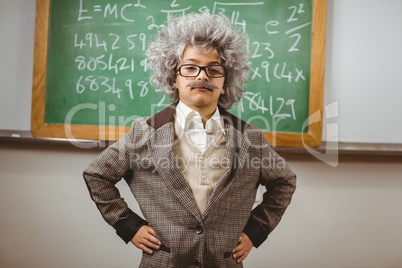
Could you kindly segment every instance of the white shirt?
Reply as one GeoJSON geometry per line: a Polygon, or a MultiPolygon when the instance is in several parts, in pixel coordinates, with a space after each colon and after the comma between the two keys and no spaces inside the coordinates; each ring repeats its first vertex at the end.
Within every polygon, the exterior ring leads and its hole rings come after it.
{"type": "Polygon", "coordinates": [[[220,115],[219,110],[220,109],[216,109],[212,117],[208,119],[205,125],[205,130],[202,121],[202,116],[197,112],[193,110],[180,101],[179,102],[176,109],[176,119],[181,127],[190,138],[196,147],[203,153],[214,138],[217,130],[219,130],[226,134],[223,125],[223,120],[220,115]]]}

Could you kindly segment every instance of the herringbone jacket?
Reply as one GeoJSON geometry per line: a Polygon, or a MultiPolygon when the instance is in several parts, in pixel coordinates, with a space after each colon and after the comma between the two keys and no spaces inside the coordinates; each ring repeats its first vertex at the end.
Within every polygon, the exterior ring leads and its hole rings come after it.
{"type": "Polygon", "coordinates": [[[106,221],[116,229],[117,233],[124,241],[129,242],[141,226],[148,224],[152,226],[162,244],[161,249],[150,255],[144,253],[139,267],[243,267],[231,257],[231,252],[237,244],[242,232],[246,233],[257,248],[279,222],[290,201],[295,188],[296,177],[281,157],[277,155],[269,145],[262,132],[258,127],[241,120],[220,108],[224,120],[227,156],[230,167],[217,182],[204,213],[200,214],[190,188],[180,169],[172,150],[172,145],[175,141],[174,126],[175,104],[171,106],[151,117],[137,119],[133,123],[130,131],[118,141],[101,153],[88,167],[84,172],[84,177],[92,198],[106,221]],[[126,180],[140,207],[145,220],[129,209],[121,197],[115,185],[122,177],[126,180]],[[259,184],[266,186],[262,203],[252,210],[259,184]]]}

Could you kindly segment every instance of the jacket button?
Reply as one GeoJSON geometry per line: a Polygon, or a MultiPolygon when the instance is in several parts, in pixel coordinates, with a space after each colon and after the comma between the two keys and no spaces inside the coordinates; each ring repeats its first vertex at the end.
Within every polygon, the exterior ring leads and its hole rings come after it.
{"type": "Polygon", "coordinates": [[[201,225],[197,225],[195,228],[197,234],[199,234],[199,235],[203,233],[203,227],[201,225]]]}

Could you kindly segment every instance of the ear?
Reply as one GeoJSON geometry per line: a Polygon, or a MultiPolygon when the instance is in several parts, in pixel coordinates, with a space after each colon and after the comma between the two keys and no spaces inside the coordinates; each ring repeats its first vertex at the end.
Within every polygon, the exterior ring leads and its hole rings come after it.
{"type": "Polygon", "coordinates": [[[220,93],[222,95],[226,93],[225,88],[223,86],[220,93]]]}

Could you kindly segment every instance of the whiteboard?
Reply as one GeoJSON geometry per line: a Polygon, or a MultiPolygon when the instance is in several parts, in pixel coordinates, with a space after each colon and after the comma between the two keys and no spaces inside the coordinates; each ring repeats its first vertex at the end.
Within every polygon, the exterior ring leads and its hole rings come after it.
{"type": "MultiPolygon", "coordinates": [[[[348,142],[381,143],[402,143],[402,107],[401,103],[402,97],[401,74],[402,52],[400,44],[402,43],[402,17],[399,13],[402,9],[402,0],[392,0],[379,1],[371,0],[359,1],[353,0],[328,0],[326,56],[326,68],[324,92],[324,107],[338,100],[338,118],[330,118],[327,123],[338,122],[339,136],[339,141],[348,142]]],[[[324,134],[323,140],[334,141],[336,137],[324,134]]]]}
{"type": "MultiPolygon", "coordinates": [[[[324,108],[323,140],[362,143],[402,143],[402,104],[402,89],[400,75],[402,56],[400,45],[402,41],[400,9],[402,11],[402,1],[396,0],[375,1],[371,0],[362,1],[350,0],[328,0],[325,84],[324,93],[324,107],[327,107],[327,114],[324,108]],[[326,126],[337,126],[338,132],[326,131],[326,126]]],[[[35,15],[35,0],[1,0],[0,19],[0,82],[0,130],[30,131],[32,75],[35,15]]]]}

